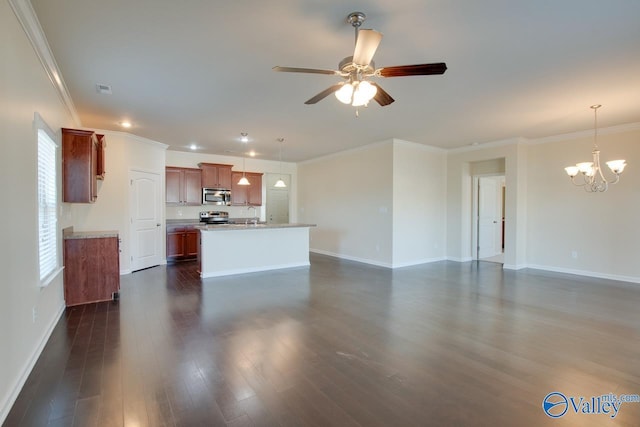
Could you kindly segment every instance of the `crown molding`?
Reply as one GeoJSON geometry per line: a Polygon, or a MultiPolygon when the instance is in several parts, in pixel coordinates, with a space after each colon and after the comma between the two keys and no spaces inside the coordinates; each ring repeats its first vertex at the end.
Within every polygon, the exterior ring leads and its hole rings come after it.
{"type": "Polygon", "coordinates": [[[51,50],[35,12],[29,0],[7,0],[13,10],[16,17],[20,23],[45,71],[67,110],[71,116],[75,126],[80,127],[81,123],[73,102],[51,50]]]}
{"type": "MultiPolygon", "coordinates": [[[[533,145],[565,141],[593,137],[594,133],[594,129],[587,130],[579,131],[569,133],[539,138],[535,138],[527,139],[527,144],[533,145]]],[[[598,128],[598,136],[609,135],[640,130],[640,122],[634,122],[636,123],[631,123],[607,127],[605,128],[598,128]]]]}

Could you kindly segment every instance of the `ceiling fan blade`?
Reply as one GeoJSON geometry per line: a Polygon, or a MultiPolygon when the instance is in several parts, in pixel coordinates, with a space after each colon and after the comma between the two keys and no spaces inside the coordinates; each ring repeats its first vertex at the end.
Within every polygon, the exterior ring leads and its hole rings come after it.
{"type": "Polygon", "coordinates": [[[395,101],[381,86],[376,83],[372,83],[377,89],[376,95],[374,97],[375,101],[381,106],[385,106],[390,104],[394,102],[395,101]]]}
{"type": "Polygon", "coordinates": [[[341,75],[338,71],[334,70],[316,69],[303,68],[289,67],[285,67],[277,66],[272,68],[274,71],[283,72],[311,73],[314,74],[337,75],[341,75]]]}
{"type": "Polygon", "coordinates": [[[353,58],[353,63],[361,66],[365,66],[369,65],[382,39],[382,33],[369,29],[360,29],[358,32],[353,58]]]}
{"type": "Polygon", "coordinates": [[[342,87],[344,83],[340,83],[332,86],[319,93],[305,102],[305,104],[309,105],[314,104],[318,102],[326,97],[331,94],[335,92],[342,87]]]}
{"type": "Polygon", "coordinates": [[[423,64],[399,66],[385,67],[379,68],[376,73],[383,77],[398,77],[405,76],[430,75],[443,74],[447,69],[446,63],[433,63],[431,64],[423,64]]]}

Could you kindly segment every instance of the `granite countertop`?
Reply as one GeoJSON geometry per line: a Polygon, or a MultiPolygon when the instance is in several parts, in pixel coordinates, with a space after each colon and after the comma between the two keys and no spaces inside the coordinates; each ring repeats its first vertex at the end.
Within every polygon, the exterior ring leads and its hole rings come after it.
{"type": "Polygon", "coordinates": [[[247,224],[241,223],[243,224],[232,224],[210,225],[205,225],[197,226],[194,228],[204,231],[214,231],[237,230],[245,230],[266,229],[289,228],[316,227],[316,224],[289,223],[285,224],[269,224],[265,223],[251,224],[252,223],[247,224]]]}
{"type": "Polygon", "coordinates": [[[113,237],[118,238],[119,236],[118,231],[113,230],[103,231],[75,231],[71,230],[63,233],[63,239],[81,239],[104,238],[111,238],[113,237]]]}

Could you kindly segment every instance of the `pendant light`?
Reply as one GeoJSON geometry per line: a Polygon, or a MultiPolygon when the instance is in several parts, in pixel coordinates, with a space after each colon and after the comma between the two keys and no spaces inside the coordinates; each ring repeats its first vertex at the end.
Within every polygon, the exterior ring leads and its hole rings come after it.
{"type": "Polygon", "coordinates": [[[246,177],[246,166],[245,168],[246,163],[245,162],[246,158],[243,154],[243,174],[242,178],[238,181],[238,185],[248,186],[250,183],[246,177]]]}
{"type": "Polygon", "coordinates": [[[279,160],[280,166],[279,164],[280,171],[280,175],[279,179],[275,183],[274,187],[279,188],[286,188],[286,183],[283,181],[282,176],[282,147],[284,140],[284,138],[278,138],[278,142],[280,143],[279,148],[279,160]]]}
{"type": "MultiPolygon", "coordinates": [[[[243,173],[242,178],[238,181],[238,185],[246,186],[250,185],[250,183],[246,177],[246,153],[243,152],[243,173]]],[[[248,135],[246,132],[242,132],[241,135],[241,142],[246,143],[248,142],[248,135]]]]}

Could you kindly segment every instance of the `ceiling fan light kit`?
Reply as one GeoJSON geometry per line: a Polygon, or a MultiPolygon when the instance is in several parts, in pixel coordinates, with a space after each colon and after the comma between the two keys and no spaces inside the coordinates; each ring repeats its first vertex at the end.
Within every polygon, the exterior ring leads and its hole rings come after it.
{"type": "Polygon", "coordinates": [[[353,56],[346,57],[339,64],[337,70],[314,69],[276,66],[272,70],[280,72],[290,72],[333,75],[343,78],[344,82],[335,84],[307,100],[305,104],[310,105],[318,102],[333,93],[340,102],[357,107],[366,106],[373,99],[381,106],[391,105],[395,100],[376,83],[371,81],[372,78],[383,77],[397,77],[442,74],[446,71],[447,67],[445,63],[439,63],[384,67],[376,69],[372,59],[383,37],[382,33],[371,29],[360,29],[367,16],[361,12],[353,12],[347,16],[347,22],[352,25],[355,31],[355,46],[353,56]]]}
{"type": "Polygon", "coordinates": [[[565,171],[575,186],[582,186],[588,192],[604,192],[608,190],[609,184],[616,184],[620,178],[620,174],[624,171],[626,164],[626,160],[614,160],[606,162],[606,164],[614,175],[613,180],[607,180],[604,175],[600,162],[600,151],[597,142],[598,133],[597,110],[602,106],[599,104],[590,106],[594,111],[594,130],[593,149],[592,154],[593,158],[593,162],[581,162],[573,166],[566,167],[565,171]],[[580,173],[583,180],[575,180],[580,173]]]}

